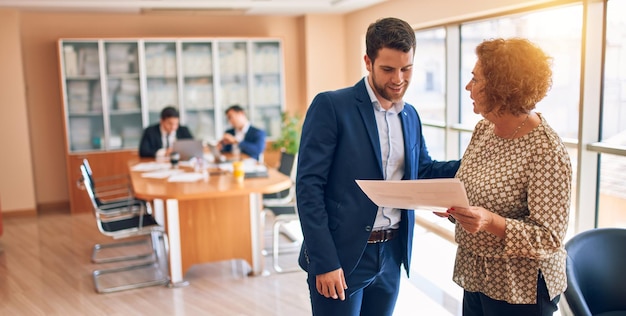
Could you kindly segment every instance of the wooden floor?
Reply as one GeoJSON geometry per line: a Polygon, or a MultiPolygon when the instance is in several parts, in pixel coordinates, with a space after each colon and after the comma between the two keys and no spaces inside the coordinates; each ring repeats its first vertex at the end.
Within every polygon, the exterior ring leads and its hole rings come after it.
{"type": "Polygon", "coordinates": [[[308,291],[305,285],[305,272],[299,272],[247,278],[245,262],[233,261],[193,266],[184,278],[191,283],[186,287],[173,289],[161,285],[107,294],[95,293],[91,272],[104,266],[91,263],[90,259],[92,246],[96,243],[111,242],[111,238],[100,235],[91,214],[69,216],[61,214],[41,215],[37,218],[4,218],[4,234],[0,239],[0,244],[3,249],[0,253],[0,315],[245,315],[310,315],[308,291]]]}
{"type": "MultiPolygon", "coordinates": [[[[90,262],[92,246],[97,243],[105,243],[113,241],[98,232],[92,215],[47,214],[36,217],[18,218],[4,218],[4,235],[0,237],[0,309],[0,315],[221,315],[295,316],[311,314],[305,273],[301,271],[283,274],[270,273],[265,276],[247,276],[247,265],[241,261],[230,261],[193,266],[185,276],[191,285],[180,288],[169,288],[165,286],[155,286],[107,294],[95,293],[91,271],[107,266],[90,262]]],[[[403,277],[395,315],[452,315],[447,311],[417,288],[407,279],[403,277]]],[[[430,267],[419,267],[419,263],[436,262],[419,260],[414,265],[431,274],[434,270],[430,267]]],[[[424,239],[418,244],[430,246],[435,244],[424,239]]],[[[283,265],[295,264],[295,254],[287,262],[283,265]]],[[[265,269],[272,270],[268,262],[265,269]]]]}

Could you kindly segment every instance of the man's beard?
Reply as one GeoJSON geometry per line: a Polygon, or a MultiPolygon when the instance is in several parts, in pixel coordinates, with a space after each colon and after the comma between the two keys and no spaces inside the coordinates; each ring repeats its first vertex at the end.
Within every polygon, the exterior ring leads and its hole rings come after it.
{"type": "Polygon", "coordinates": [[[406,89],[408,84],[406,81],[405,83],[401,85],[402,89],[403,89],[397,97],[396,99],[393,98],[391,94],[386,91],[386,87],[385,85],[381,86],[377,84],[376,79],[376,78],[373,74],[372,79],[372,80],[374,88],[379,95],[384,99],[394,103],[401,101],[406,91],[406,89]]]}

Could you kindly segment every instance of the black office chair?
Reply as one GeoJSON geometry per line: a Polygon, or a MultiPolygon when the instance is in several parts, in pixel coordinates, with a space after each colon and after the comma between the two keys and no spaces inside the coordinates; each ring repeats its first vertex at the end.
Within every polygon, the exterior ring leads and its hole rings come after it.
{"type": "MultiPolygon", "coordinates": [[[[106,293],[169,283],[169,277],[167,271],[167,254],[168,250],[167,236],[162,228],[147,211],[148,204],[137,200],[130,200],[114,203],[101,204],[96,197],[89,175],[85,166],[81,164],[80,168],[84,188],[91,201],[98,229],[104,235],[117,239],[148,236],[151,243],[152,252],[145,254],[134,254],[117,257],[99,262],[125,261],[141,259],[148,259],[150,260],[119,267],[95,270],[92,274],[96,291],[100,293],[106,293]],[[128,277],[117,277],[115,285],[107,286],[102,284],[101,277],[105,275],[114,276],[119,273],[148,268],[153,268],[150,275],[136,282],[128,281],[128,277]]],[[[136,244],[135,241],[121,242],[105,245],[109,247],[124,247],[136,244]]],[[[94,252],[104,249],[104,245],[94,246],[94,252]]]]}
{"type": "Polygon", "coordinates": [[[626,266],[626,229],[612,228],[597,228],[580,233],[567,242],[565,247],[568,252],[566,270],[569,285],[564,293],[565,304],[575,316],[611,316],[626,315],[626,274],[624,270],[626,266]]]}
{"type": "Polygon", "coordinates": [[[103,205],[107,204],[133,201],[139,203],[145,203],[145,201],[136,199],[133,194],[128,175],[115,175],[103,177],[94,177],[92,169],[88,160],[84,157],[82,164],[85,168],[88,177],[92,186],[92,190],[99,205],[103,205]]]}
{"type": "MultiPolygon", "coordinates": [[[[280,254],[292,253],[299,251],[302,240],[301,234],[295,233],[290,230],[286,229],[288,224],[299,220],[297,213],[295,201],[295,185],[292,184],[288,189],[276,193],[263,195],[263,204],[264,208],[261,215],[262,227],[265,227],[266,218],[270,212],[274,215],[271,237],[271,249],[263,249],[263,254],[272,256],[273,269],[278,273],[296,271],[300,270],[297,267],[293,269],[282,267],[279,263],[279,258],[280,254]],[[290,243],[280,243],[281,236],[286,237],[290,243]]],[[[292,179],[292,183],[295,183],[297,155],[287,153],[282,150],[278,171],[288,176],[292,179]]]]}
{"type": "MultiPolygon", "coordinates": [[[[81,172],[83,177],[86,177],[89,181],[91,194],[97,208],[102,209],[109,209],[108,214],[113,214],[113,209],[117,213],[136,213],[144,212],[148,214],[152,214],[151,205],[144,200],[136,199],[134,196],[126,175],[119,175],[95,178],[87,158],[83,159],[81,172]],[[98,180],[98,185],[95,184],[98,180]]],[[[103,257],[99,254],[106,249],[124,247],[148,243],[150,242],[150,238],[140,238],[129,241],[94,245],[91,258],[92,263],[105,263],[148,258],[152,256],[152,252],[142,254],[118,256],[103,257]]],[[[81,179],[78,184],[81,189],[86,182],[81,179]]],[[[109,234],[105,231],[112,229],[105,225],[104,232],[101,230],[105,235],[109,234]]]]}
{"type": "MultiPolygon", "coordinates": [[[[284,205],[294,201],[295,193],[295,186],[292,185],[291,187],[282,191],[275,193],[263,194],[263,205],[284,205]]],[[[282,151],[280,156],[280,160],[278,170],[281,173],[290,177],[293,181],[295,180],[297,156],[296,154],[292,154],[282,151]]]]}
{"type": "Polygon", "coordinates": [[[279,256],[282,254],[287,254],[299,252],[303,237],[300,232],[295,232],[286,228],[288,224],[299,221],[299,219],[295,202],[292,205],[272,206],[265,208],[274,214],[274,219],[272,227],[271,242],[271,249],[264,249],[263,254],[272,256],[272,265],[274,270],[278,273],[299,271],[300,267],[296,266],[290,268],[285,268],[280,265],[279,256]],[[281,235],[290,241],[286,243],[280,243],[281,235]]]}

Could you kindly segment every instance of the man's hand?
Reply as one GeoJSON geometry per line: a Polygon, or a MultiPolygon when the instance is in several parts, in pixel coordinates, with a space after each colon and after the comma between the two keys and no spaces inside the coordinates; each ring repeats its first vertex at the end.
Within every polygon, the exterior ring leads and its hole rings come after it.
{"type": "Polygon", "coordinates": [[[316,288],[319,293],[327,298],[331,298],[336,299],[345,300],[345,291],[348,287],[347,286],[342,268],[322,274],[316,275],[316,288]]]}
{"type": "Polygon", "coordinates": [[[220,141],[224,144],[233,144],[237,142],[235,138],[232,134],[226,133],[223,136],[222,141],[220,141]]]}

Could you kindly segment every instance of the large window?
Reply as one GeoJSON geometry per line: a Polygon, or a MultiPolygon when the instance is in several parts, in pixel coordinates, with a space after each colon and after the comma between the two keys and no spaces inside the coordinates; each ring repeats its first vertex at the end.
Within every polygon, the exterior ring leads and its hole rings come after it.
{"type": "Polygon", "coordinates": [[[430,127],[433,125],[445,125],[446,95],[446,33],[444,28],[416,31],[417,46],[415,54],[412,80],[405,95],[405,100],[412,105],[419,111],[420,117],[425,124],[423,131],[430,154],[435,159],[443,160],[445,156],[445,134],[443,129],[430,127]]]}
{"type": "MultiPolygon", "coordinates": [[[[626,148],[626,16],[622,13],[626,12],[626,1],[610,0],[607,5],[604,77],[602,97],[601,142],[608,147],[622,149],[626,148]]],[[[600,184],[599,189],[597,225],[601,227],[626,227],[626,181],[623,175],[626,170],[626,156],[604,153],[600,156],[600,184]]]]}
{"type": "Polygon", "coordinates": [[[445,29],[441,28],[431,29],[432,30],[416,31],[417,46],[414,61],[412,81],[405,95],[405,100],[413,105],[419,110],[421,119],[427,121],[445,122],[446,64],[446,48],[445,44],[446,34],[445,29]]]}
{"type": "MultiPolygon", "coordinates": [[[[475,48],[482,40],[500,37],[522,37],[531,40],[553,57],[553,85],[548,94],[536,107],[536,111],[541,112],[565,142],[572,162],[573,173],[568,238],[583,230],[598,227],[626,227],[626,178],[622,175],[626,169],[626,14],[626,0],[607,0],[578,2],[493,17],[443,25],[434,25],[416,32],[417,46],[413,79],[405,100],[417,107],[424,124],[424,133],[431,155],[436,159],[453,159],[461,157],[470,139],[473,128],[482,117],[473,113],[472,102],[464,87],[471,77],[471,71],[476,61],[475,48]]],[[[415,264],[411,282],[454,315],[460,314],[460,294],[451,289],[449,271],[445,269],[432,273],[436,267],[415,264]]],[[[452,240],[452,224],[420,210],[416,215],[416,222],[430,233],[452,240]]],[[[437,251],[436,263],[453,261],[453,251],[437,251]]],[[[417,245],[418,253],[433,253],[417,245]]]]}
{"type": "Polygon", "coordinates": [[[553,58],[553,85],[547,96],[537,105],[537,111],[543,113],[551,126],[558,132],[561,137],[576,138],[578,130],[578,113],[580,82],[580,70],[582,35],[582,5],[569,6],[476,22],[465,23],[461,25],[461,97],[461,123],[473,126],[481,117],[473,113],[469,92],[464,91],[464,87],[471,77],[471,71],[476,61],[475,48],[483,40],[500,37],[504,38],[517,37],[526,38],[538,45],[553,58]]]}
{"type": "MultiPolygon", "coordinates": [[[[482,117],[473,113],[472,101],[464,87],[471,77],[471,72],[476,61],[475,48],[482,40],[500,37],[504,38],[517,37],[527,38],[540,47],[553,58],[553,84],[546,97],[536,105],[536,111],[541,112],[549,124],[563,138],[577,139],[578,129],[581,62],[583,11],[582,5],[572,5],[482,21],[461,24],[461,87],[462,91],[461,96],[460,122],[464,125],[474,125],[482,117]]],[[[469,141],[471,133],[465,132],[462,136],[460,146],[465,149],[469,141]]],[[[576,211],[573,198],[570,209],[570,222],[574,223],[576,211]]],[[[576,169],[573,169],[572,192],[575,192],[576,169]]],[[[576,155],[570,155],[571,163],[576,166],[576,155]]]]}

